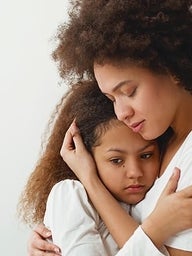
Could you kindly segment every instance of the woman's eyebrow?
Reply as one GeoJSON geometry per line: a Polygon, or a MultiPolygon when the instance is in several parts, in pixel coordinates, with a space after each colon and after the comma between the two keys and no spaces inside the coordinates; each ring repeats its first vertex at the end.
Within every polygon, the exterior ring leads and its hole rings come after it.
{"type": "Polygon", "coordinates": [[[133,81],[130,80],[126,80],[119,82],[114,88],[113,86],[112,92],[114,92],[120,88],[120,87],[130,83],[133,81]]]}

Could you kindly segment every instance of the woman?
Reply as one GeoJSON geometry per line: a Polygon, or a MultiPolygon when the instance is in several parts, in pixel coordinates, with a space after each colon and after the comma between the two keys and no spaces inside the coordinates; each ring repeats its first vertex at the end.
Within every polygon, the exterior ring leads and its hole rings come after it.
{"type": "MultiPolygon", "coordinates": [[[[192,35],[191,30],[192,24],[191,1],[121,1],[109,0],[87,1],[75,1],[80,4],[73,8],[68,25],[60,28],[58,37],[60,41],[58,47],[54,53],[55,60],[59,62],[61,76],[74,75],[81,77],[85,75],[96,79],[102,92],[112,100],[117,117],[130,127],[134,132],[138,132],[146,139],[154,139],[161,136],[170,126],[174,134],[169,143],[162,161],[161,174],[158,182],[164,186],[170,175],[170,168],[178,164],[182,172],[182,178],[179,184],[178,190],[191,184],[190,170],[191,166],[190,158],[192,119],[192,98],[191,94],[192,88],[192,35]],[[187,161],[187,165],[183,161],[187,161]]],[[[190,231],[166,243],[171,255],[190,255],[192,250],[190,244],[183,244],[182,236],[190,238],[190,231]]],[[[103,219],[107,221],[104,209],[99,203],[96,208],[102,215],[103,219]]],[[[147,234],[158,247],[158,238],[154,239],[152,234],[148,229],[147,234]]],[[[89,194],[98,195],[89,190],[89,182],[86,181],[84,185],[89,194]]],[[[152,208],[158,199],[158,195],[149,199],[154,201],[152,208]]],[[[94,204],[99,201],[95,198],[91,198],[94,204]]],[[[125,234],[128,228],[124,224],[125,234]]],[[[110,198],[103,205],[107,206],[110,198]]],[[[143,225],[144,231],[149,228],[143,225]]],[[[123,240],[122,245],[126,239],[126,234],[123,240]]],[[[81,174],[76,170],[78,177],[81,174]]],[[[140,210],[138,210],[141,219],[140,210]]]]}

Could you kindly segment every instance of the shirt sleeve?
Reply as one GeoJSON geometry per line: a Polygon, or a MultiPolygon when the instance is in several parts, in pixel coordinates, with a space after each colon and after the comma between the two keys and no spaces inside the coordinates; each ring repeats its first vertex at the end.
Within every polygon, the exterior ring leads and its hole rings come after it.
{"type": "MultiPolygon", "coordinates": [[[[181,173],[178,185],[177,190],[182,190],[182,189],[192,185],[192,170],[191,172],[192,166],[192,133],[191,131],[180,148],[175,156],[172,161],[171,169],[176,166],[176,167],[180,168],[181,172],[181,173]]],[[[165,242],[165,245],[185,251],[187,251],[192,252],[192,229],[189,229],[178,233],[174,236],[169,239],[165,242]]]]}
{"type": "Polygon", "coordinates": [[[81,255],[86,256],[101,256],[108,255],[106,251],[101,237],[98,231],[99,216],[94,208],[89,201],[85,189],[79,181],[69,180],[65,180],[56,184],[52,189],[48,198],[46,210],[44,218],[44,223],[52,232],[52,236],[53,242],[60,247],[63,256],[77,256],[81,255]]]}
{"type": "Polygon", "coordinates": [[[131,237],[120,250],[116,255],[117,256],[123,256],[127,255],[132,256],[150,255],[157,256],[169,256],[169,254],[165,247],[163,247],[161,251],[158,250],[147,235],[144,232],[140,226],[139,226],[131,237]]]}

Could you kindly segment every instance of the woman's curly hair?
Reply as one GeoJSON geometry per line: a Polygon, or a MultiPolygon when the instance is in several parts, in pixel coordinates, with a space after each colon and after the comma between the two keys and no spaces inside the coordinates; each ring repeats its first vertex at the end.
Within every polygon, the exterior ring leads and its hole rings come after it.
{"type": "Polygon", "coordinates": [[[111,124],[118,123],[117,119],[114,112],[112,103],[106,96],[102,94],[95,82],[84,81],[73,85],[63,97],[57,106],[50,120],[51,125],[46,132],[48,132],[47,140],[44,140],[42,153],[34,169],[29,178],[20,198],[18,205],[18,212],[19,216],[22,221],[31,225],[42,222],[46,207],[47,198],[53,186],[58,182],[65,179],[78,179],[75,175],[63,160],[60,155],[60,151],[66,131],[75,118],[82,137],[87,149],[91,154],[92,147],[98,145],[100,136],[101,136],[111,124]]]}
{"type": "Polygon", "coordinates": [[[187,90],[192,91],[192,1],[180,0],[101,0],[73,0],[71,3],[71,8],[69,12],[69,21],[58,28],[58,33],[56,37],[58,41],[57,47],[53,53],[53,58],[58,64],[61,77],[66,78],[73,78],[74,74],[81,78],[84,76],[94,78],[93,65],[94,62],[101,64],[106,62],[125,63],[126,60],[130,62],[150,69],[155,72],[168,73],[175,76],[187,90]]]}

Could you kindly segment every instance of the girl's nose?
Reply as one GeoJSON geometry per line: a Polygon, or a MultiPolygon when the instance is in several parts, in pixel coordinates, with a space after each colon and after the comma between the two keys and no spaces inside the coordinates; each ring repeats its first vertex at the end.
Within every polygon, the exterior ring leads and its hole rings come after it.
{"type": "Polygon", "coordinates": [[[131,179],[136,179],[143,176],[143,174],[142,170],[139,165],[136,164],[138,163],[133,163],[128,165],[127,164],[126,176],[131,179]]]}

